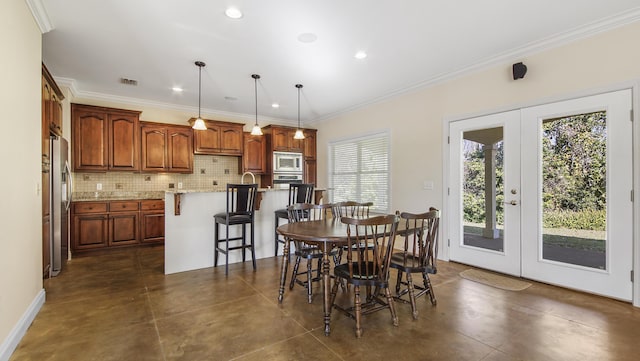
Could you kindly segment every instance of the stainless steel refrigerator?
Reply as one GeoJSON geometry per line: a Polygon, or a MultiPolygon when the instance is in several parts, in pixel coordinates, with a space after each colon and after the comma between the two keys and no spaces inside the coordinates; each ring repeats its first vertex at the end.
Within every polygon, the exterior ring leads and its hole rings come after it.
{"type": "Polygon", "coordinates": [[[69,257],[69,208],[71,203],[72,187],[72,179],[68,159],[68,153],[69,149],[67,140],[61,137],[51,137],[51,193],[51,232],[51,261],[50,276],[57,276],[61,271],[69,257]]]}

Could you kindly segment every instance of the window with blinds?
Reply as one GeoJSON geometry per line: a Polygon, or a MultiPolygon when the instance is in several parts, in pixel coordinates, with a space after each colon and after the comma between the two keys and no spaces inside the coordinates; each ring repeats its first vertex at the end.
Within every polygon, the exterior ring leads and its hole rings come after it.
{"type": "Polygon", "coordinates": [[[390,138],[388,131],[368,136],[329,143],[329,186],[331,190],[329,194],[329,201],[333,203],[343,201],[374,202],[371,210],[388,213],[390,205],[390,154],[389,150],[390,138]]]}

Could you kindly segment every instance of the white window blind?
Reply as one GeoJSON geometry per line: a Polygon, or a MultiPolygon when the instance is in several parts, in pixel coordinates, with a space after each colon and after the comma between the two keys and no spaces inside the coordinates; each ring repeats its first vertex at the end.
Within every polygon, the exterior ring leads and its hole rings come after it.
{"type": "Polygon", "coordinates": [[[390,161],[389,148],[390,138],[388,132],[384,132],[364,137],[329,143],[329,186],[331,190],[329,197],[332,203],[344,201],[373,202],[372,210],[382,212],[389,212],[390,200],[390,161]]]}

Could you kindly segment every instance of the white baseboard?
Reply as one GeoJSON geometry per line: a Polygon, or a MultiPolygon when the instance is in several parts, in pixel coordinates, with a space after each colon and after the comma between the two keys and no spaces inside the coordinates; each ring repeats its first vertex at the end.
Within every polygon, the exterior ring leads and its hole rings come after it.
{"type": "Polygon", "coordinates": [[[36,296],[30,305],[4,341],[0,345],[0,361],[8,361],[10,357],[18,345],[22,338],[40,310],[45,301],[45,291],[43,288],[36,296]]]}

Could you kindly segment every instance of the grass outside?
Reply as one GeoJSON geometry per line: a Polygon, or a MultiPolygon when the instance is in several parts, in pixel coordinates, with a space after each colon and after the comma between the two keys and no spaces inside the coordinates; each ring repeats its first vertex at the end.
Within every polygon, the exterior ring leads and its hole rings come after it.
{"type": "MultiPolygon", "coordinates": [[[[570,248],[600,252],[605,252],[606,241],[605,243],[606,231],[579,230],[556,228],[545,228],[543,231],[543,241],[544,245],[551,245],[570,248]]],[[[476,223],[469,223],[465,222],[464,227],[464,233],[481,235],[484,225],[476,223]]],[[[500,237],[503,237],[503,225],[497,225],[500,232],[500,237]]]]}

